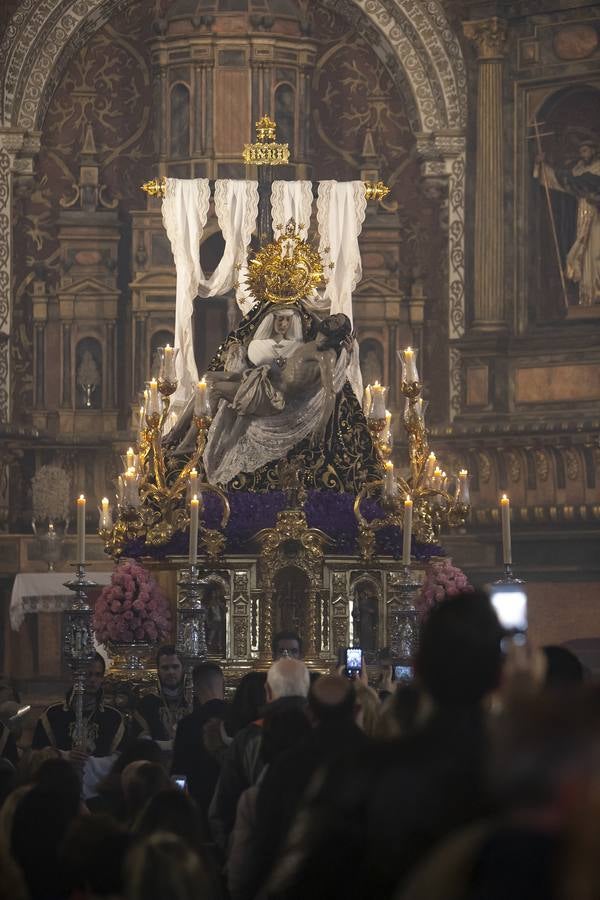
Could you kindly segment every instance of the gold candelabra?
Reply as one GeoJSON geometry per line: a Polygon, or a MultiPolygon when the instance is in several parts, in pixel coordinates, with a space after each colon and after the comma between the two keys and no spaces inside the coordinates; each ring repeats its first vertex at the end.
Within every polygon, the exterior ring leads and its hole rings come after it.
{"type": "Polygon", "coordinates": [[[224,550],[225,538],[222,532],[228,522],[230,511],[227,495],[218,487],[207,483],[202,457],[212,419],[207,384],[204,379],[196,385],[192,420],[196,430],[196,444],[188,460],[180,467],[176,455],[164,449],[164,434],[172,396],[177,389],[176,364],[178,350],[167,346],[159,349],[160,369],[158,376],[149,381],[140,407],[138,437],[135,447],[130,447],[123,458],[124,469],[117,482],[117,516],[114,522],[107,497],[102,502],[99,533],[105,542],[106,549],[113,557],[120,557],[129,542],[139,539],[154,547],[167,545],[177,531],[183,531],[190,526],[189,499],[211,492],[221,500],[222,513],[219,531],[199,525],[199,540],[209,558],[214,559],[224,550]]]}
{"type": "Polygon", "coordinates": [[[406,477],[397,474],[391,461],[392,447],[391,415],[385,407],[386,387],[376,382],[366,387],[363,405],[369,429],[384,470],[383,479],[365,484],[356,499],[354,508],[359,527],[359,544],[364,558],[372,558],[375,551],[375,534],[380,529],[390,525],[407,526],[406,508],[410,503],[410,524],[417,540],[423,543],[434,543],[443,529],[463,526],[470,511],[469,478],[467,470],[461,469],[455,476],[449,476],[439,467],[435,453],[430,451],[425,420],[426,403],[421,396],[423,387],[416,366],[417,351],[409,347],[399,353],[402,364],[401,392],[405,400],[403,424],[407,434],[409,463],[406,477]],[[369,522],[364,519],[361,510],[362,501],[370,496],[377,497],[386,515],[380,519],[369,522]]]}

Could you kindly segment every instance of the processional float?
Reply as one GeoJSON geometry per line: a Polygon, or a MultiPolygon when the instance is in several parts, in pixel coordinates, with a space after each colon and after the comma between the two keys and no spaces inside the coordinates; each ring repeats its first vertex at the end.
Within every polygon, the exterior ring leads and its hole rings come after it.
{"type": "MultiPolygon", "coordinates": [[[[416,641],[416,612],[412,599],[421,584],[410,565],[416,547],[421,559],[440,551],[437,543],[441,529],[463,525],[470,509],[468,475],[465,469],[450,477],[438,466],[436,456],[429,448],[421,381],[416,364],[416,350],[397,351],[402,363],[401,392],[406,404],[402,420],[407,435],[408,465],[400,475],[392,463],[391,415],[386,409],[386,387],[377,383],[366,386],[363,397],[340,427],[359,429],[370,457],[362,483],[355,483],[351,505],[356,541],[352,553],[343,559],[332,547],[332,536],[307,518],[306,485],[310,479],[306,461],[315,457],[291,451],[272,476],[285,500],[269,527],[256,530],[251,543],[256,559],[254,587],[249,584],[238,548],[234,561],[227,564],[231,573],[231,656],[258,664],[269,655],[273,626],[273,600],[278,570],[297,565],[307,579],[304,625],[308,659],[323,666],[334,656],[337,643],[357,642],[355,608],[350,612],[348,594],[353,584],[381,586],[385,637],[395,657],[409,657],[416,641]],[[251,611],[236,618],[242,597],[251,611]],[[377,540],[392,532],[383,552],[377,540]]],[[[158,377],[149,380],[140,406],[137,439],[124,456],[114,505],[103,499],[99,531],[111,556],[169,557],[178,565],[177,644],[188,668],[207,655],[206,594],[212,574],[224,572],[232,503],[236,498],[227,484],[210,484],[203,459],[213,418],[209,385],[204,377],[195,385],[191,420],[196,438],[185,454],[169,440],[171,399],[179,386],[175,369],[179,347],[160,347],[158,377]]],[[[270,202],[273,166],[289,163],[289,147],[276,141],[276,124],[265,115],[257,124],[257,143],[244,146],[244,163],[257,166],[259,199],[257,229],[259,249],[238,276],[244,278],[257,304],[291,302],[311,295],[325,277],[322,259],[294,222],[277,224],[281,236],[273,241],[270,202]]],[[[380,201],[389,190],[380,182],[365,184],[365,199],[380,201]]],[[[142,185],[150,197],[165,197],[166,177],[142,185]]],[[[325,492],[312,503],[340,505],[334,491],[325,492]]]]}

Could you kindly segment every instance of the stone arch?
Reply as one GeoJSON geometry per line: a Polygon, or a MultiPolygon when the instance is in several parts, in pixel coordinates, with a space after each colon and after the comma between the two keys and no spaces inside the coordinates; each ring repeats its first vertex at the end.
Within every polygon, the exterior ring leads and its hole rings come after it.
{"type": "MultiPolygon", "coordinates": [[[[442,131],[463,131],[466,123],[466,70],[460,44],[450,28],[439,0],[345,0],[334,6],[352,20],[356,20],[357,13],[368,20],[378,38],[378,50],[388,65],[403,73],[413,98],[420,132],[430,133],[442,131]]],[[[31,132],[40,129],[52,93],[71,57],[114,12],[128,4],[126,0],[36,0],[24,0],[8,25],[0,50],[6,62],[0,83],[0,121],[5,125],[31,132]]]]}

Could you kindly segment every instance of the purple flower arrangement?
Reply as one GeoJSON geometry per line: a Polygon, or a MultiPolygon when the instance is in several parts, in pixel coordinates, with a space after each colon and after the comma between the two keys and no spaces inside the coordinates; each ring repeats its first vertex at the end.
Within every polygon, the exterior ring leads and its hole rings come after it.
{"type": "MultiPolygon", "coordinates": [[[[224,532],[226,539],[226,551],[232,553],[246,553],[252,550],[251,539],[261,529],[275,527],[277,514],[286,508],[286,495],[280,491],[270,491],[265,493],[241,492],[232,492],[228,494],[231,510],[230,519],[224,532]]],[[[351,555],[357,552],[358,525],[353,510],[355,495],[348,493],[312,490],[308,494],[304,507],[309,527],[320,529],[330,537],[334,543],[331,552],[343,555],[351,555]]],[[[141,539],[131,543],[124,549],[129,557],[151,556],[158,558],[174,555],[184,555],[188,553],[188,533],[178,532],[169,543],[159,548],[146,546],[141,539]]],[[[396,526],[387,526],[376,531],[376,551],[378,555],[390,556],[398,560],[402,555],[402,529],[396,526]]],[[[218,498],[210,494],[203,494],[203,524],[209,528],[219,529],[222,508],[218,498]]],[[[413,558],[422,562],[433,556],[441,556],[444,552],[440,546],[418,543],[413,536],[412,547],[413,558]]],[[[363,516],[368,521],[384,517],[384,512],[375,500],[365,500],[361,506],[363,516]]]]}
{"type": "Polygon", "coordinates": [[[454,596],[464,592],[472,592],[474,589],[464,572],[452,564],[451,560],[447,558],[438,560],[430,560],[426,567],[425,579],[416,598],[416,605],[420,618],[425,618],[431,608],[448,597],[454,596]]]}
{"type": "Polygon", "coordinates": [[[110,585],[105,586],[95,604],[93,619],[93,624],[98,642],[140,642],[161,643],[170,638],[171,626],[171,614],[168,601],[157,582],[146,568],[133,560],[127,559],[120,562],[112,575],[110,585]]]}

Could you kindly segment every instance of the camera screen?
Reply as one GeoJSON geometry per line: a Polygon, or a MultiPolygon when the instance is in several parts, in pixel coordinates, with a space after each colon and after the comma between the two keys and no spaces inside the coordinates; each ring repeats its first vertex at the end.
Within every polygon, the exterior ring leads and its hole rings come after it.
{"type": "Polygon", "coordinates": [[[172,780],[174,783],[180,790],[185,791],[187,788],[187,778],[184,776],[172,776],[172,780]]]}
{"type": "Polygon", "coordinates": [[[362,650],[358,648],[349,648],[346,653],[346,668],[350,670],[360,670],[362,665],[362,650]]]}
{"type": "Polygon", "coordinates": [[[507,630],[526,631],[527,627],[527,598],[525,592],[521,586],[500,585],[491,587],[491,601],[503,628],[507,630]]]}
{"type": "Polygon", "coordinates": [[[411,666],[401,665],[394,665],[394,680],[399,681],[406,681],[411,680],[413,675],[411,666]]]}

